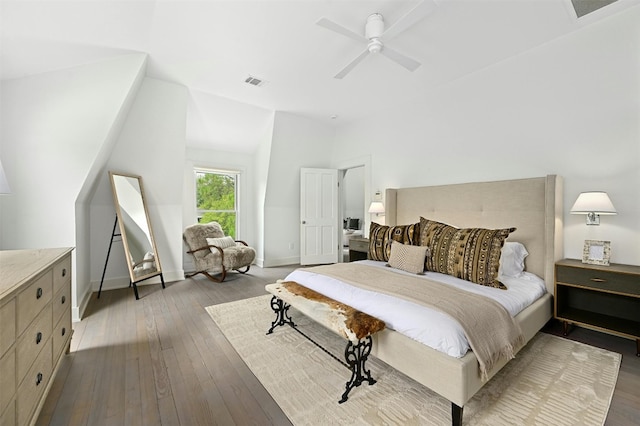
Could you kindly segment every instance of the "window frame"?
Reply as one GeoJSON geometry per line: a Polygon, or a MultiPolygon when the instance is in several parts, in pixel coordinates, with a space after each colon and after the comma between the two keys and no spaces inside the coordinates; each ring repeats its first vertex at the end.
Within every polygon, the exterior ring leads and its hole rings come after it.
{"type": "Polygon", "coordinates": [[[241,211],[240,194],[240,184],[242,171],[241,170],[204,167],[193,167],[194,197],[194,203],[196,218],[196,222],[199,223],[205,213],[235,213],[235,226],[234,233],[236,240],[238,237],[241,211]],[[234,210],[204,210],[199,208],[198,203],[198,175],[203,173],[210,174],[224,175],[232,177],[234,180],[234,210]]]}

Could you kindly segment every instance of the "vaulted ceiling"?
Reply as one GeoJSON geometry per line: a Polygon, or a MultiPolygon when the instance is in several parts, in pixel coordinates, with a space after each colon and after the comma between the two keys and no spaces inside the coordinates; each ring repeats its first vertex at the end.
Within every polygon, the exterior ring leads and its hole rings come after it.
{"type": "Polygon", "coordinates": [[[268,119],[272,110],[290,112],[337,125],[407,101],[464,76],[563,36],[612,15],[638,5],[638,0],[621,0],[578,19],[570,0],[435,0],[433,9],[426,17],[389,42],[388,46],[422,63],[416,71],[410,72],[379,54],[368,55],[345,79],[335,79],[334,75],[364,50],[364,45],[315,24],[323,17],[362,34],[367,16],[381,12],[388,27],[417,5],[419,0],[382,0],[352,1],[320,0],[196,1],[160,0],[122,1],[118,0],[44,1],[2,0],[0,7],[2,33],[0,77],[9,79],[61,69],[133,52],[148,53],[147,75],[186,86],[190,94],[187,139],[193,146],[211,146],[232,151],[252,151],[255,141],[253,131],[268,119]],[[259,88],[244,82],[249,75],[266,81],[259,88]]]}

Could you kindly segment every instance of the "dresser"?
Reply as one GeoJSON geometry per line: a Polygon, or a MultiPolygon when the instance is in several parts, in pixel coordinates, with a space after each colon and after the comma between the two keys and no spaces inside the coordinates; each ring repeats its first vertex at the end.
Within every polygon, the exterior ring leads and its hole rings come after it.
{"type": "Polygon", "coordinates": [[[575,324],[588,326],[635,340],[636,344],[636,353],[640,357],[640,266],[617,264],[606,266],[584,264],[579,260],[565,259],[556,263],[555,270],[555,317],[563,322],[565,336],[569,330],[569,324],[575,324]]]}
{"type": "Polygon", "coordinates": [[[68,353],[72,334],[71,321],[71,248],[0,251],[0,426],[6,426],[34,424],[45,399],[63,355],[68,353]]]}

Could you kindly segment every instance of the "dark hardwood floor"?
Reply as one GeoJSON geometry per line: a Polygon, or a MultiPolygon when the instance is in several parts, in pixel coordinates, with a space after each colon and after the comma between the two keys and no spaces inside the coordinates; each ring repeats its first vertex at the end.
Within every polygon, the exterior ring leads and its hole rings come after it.
{"type": "MultiPolygon", "coordinates": [[[[284,414],[237,354],[203,307],[265,294],[264,285],[285,277],[294,267],[260,268],[253,266],[247,276],[231,272],[224,283],[214,283],[202,277],[169,283],[163,291],[159,285],[140,286],[140,300],[136,301],[130,288],[103,292],[99,300],[94,293],[82,321],[75,323],[70,355],[65,356],[38,420],[38,425],[238,425],[291,424],[284,414]]],[[[635,356],[635,345],[633,341],[576,327],[568,337],[623,354],[622,366],[606,425],[633,425],[640,417],[640,358],[635,356]]],[[[546,327],[547,332],[561,334],[561,326],[553,322],[546,327]]]]}

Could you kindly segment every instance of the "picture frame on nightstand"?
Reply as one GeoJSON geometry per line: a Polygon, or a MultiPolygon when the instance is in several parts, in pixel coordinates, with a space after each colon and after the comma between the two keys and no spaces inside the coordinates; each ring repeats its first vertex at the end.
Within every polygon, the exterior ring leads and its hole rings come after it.
{"type": "Polygon", "coordinates": [[[585,240],[583,251],[582,263],[606,266],[610,266],[610,258],[611,252],[610,241],[590,240],[585,240]]]}

